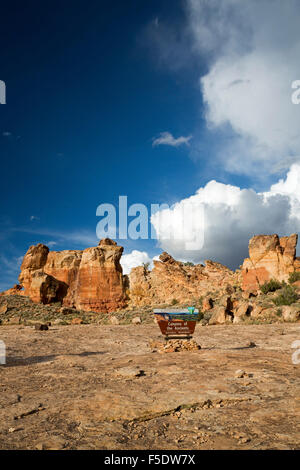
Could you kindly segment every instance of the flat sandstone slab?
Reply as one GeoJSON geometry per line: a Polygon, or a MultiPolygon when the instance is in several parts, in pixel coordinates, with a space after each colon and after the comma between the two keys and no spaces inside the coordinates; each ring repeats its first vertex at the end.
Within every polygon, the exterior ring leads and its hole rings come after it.
{"type": "Polygon", "coordinates": [[[163,341],[157,325],[106,326],[90,324],[74,326],[55,326],[46,331],[36,331],[31,327],[9,326],[0,328],[0,338],[7,346],[7,365],[0,367],[0,449],[300,449],[300,365],[293,364],[291,344],[300,338],[300,324],[240,325],[197,327],[194,338],[201,346],[201,350],[164,353],[151,347],[151,342],[163,341]]]}

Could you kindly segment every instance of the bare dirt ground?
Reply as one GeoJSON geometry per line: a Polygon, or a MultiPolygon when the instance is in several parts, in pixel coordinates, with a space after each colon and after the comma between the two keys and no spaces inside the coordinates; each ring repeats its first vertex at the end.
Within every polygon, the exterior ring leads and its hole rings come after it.
{"type": "Polygon", "coordinates": [[[148,342],[163,340],[157,325],[124,325],[114,326],[90,324],[74,326],[53,326],[47,331],[36,331],[30,326],[0,326],[0,338],[7,345],[7,364],[0,366],[0,449],[272,449],[300,449],[300,365],[293,364],[291,344],[300,338],[300,324],[241,325],[197,327],[194,338],[201,346],[202,350],[164,353],[154,350],[148,342]],[[244,374],[235,372],[243,369],[244,374]]]}

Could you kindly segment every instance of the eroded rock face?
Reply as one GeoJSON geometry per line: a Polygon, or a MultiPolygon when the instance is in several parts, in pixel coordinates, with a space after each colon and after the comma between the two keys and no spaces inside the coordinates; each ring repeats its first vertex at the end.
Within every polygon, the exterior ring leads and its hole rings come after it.
{"type": "Polygon", "coordinates": [[[54,251],[50,251],[48,255],[46,265],[45,263],[44,269],[46,273],[51,275],[55,278],[64,283],[67,284],[68,288],[66,295],[63,302],[65,306],[72,307],[76,305],[76,300],[78,288],[78,272],[82,257],[82,251],[72,250],[66,250],[58,252],[54,251]]]}
{"type": "Polygon", "coordinates": [[[235,283],[236,278],[236,274],[226,267],[220,264],[207,260],[205,266],[201,265],[189,266],[181,262],[175,260],[168,253],[164,252],[159,257],[160,261],[154,261],[154,267],[151,272],[142,267],[133,268],[129,276],[130,292],[130,300],[133,305],[149,305],[170,304],[176,301],[176,303],[185,303],[197,300],[214,286],[218,288],[224,288],[229,284],[235,283]]]}
{"type": "Polygon", "coordinates": [[[30,288],[30,297],[32,301],[45,304],[62,301],[66,295],[68,287],[66,284],[56,279],[52,276],[46,273],[42,270],[38,270],[33,272],[32,277],[30,288]]]}
{"type": "Polygon", "coordinates": [[[299,260],[296,256],[296,249],[298,234],[293,234],[286,237],[279,238],[275,233],[274,235],[259,235],[252,238],[249,243],[249,258],[245,259],[242,268],[243,290],[256,290],[265,282],[273,278],[282,281],[287,281],[290,273],[299,270],[300,264],[299,260]]]}
{"type": "Polygon", "coordinates": [[[15,284],[13,287],[7,290],[0,293],[0,296],[11,295],[19,295],[23,296],[24,295],[24,291],[22,287],[23,286],[19,284],[15,284]]]}
{"type": "Polygon", "coordinates": [[[121,266],[119,262],[124,249],[109,239],[102,239],[97,247],[88,248],[82,251],[78,250],[67,250],[58,252],[50,251],[46,246],[41,244],[30,247],[23,260],[19,281],[24,286],[26,295],[36,302],[49,303],[61,300],[65,306],[88,311],[103,312],[109,312],[126,306],[125,291],[121,266]]]}
{"type": "Polygon", "coordinates": [[[35,271],[43,269],[43,268],[46,263],[49,252],[49,248],[42,244],[38,244],[30,247],[24,257],[21,267],[21,273],[19,279],[20,284],[24,287],[25,291],[25,295],[29,295],[30,288],[32,280],[32,276],[35,271]]]}
{"type": "Polygon", "coordinates": [[[11,289],[6,293],[26,295],[36,302],[48,303],[61,301],[65,307],[98,312],[111,312],[125,307],[154,306],[184,304],[197,305],[201,303],[203,312],[208,312],[218,305],[224,308],[224,312],[211,312],[218,323],[235,318],[235,323],[249,318],[250,312],[240,307],[238,300],[233,299],[242,282],[244,300],[248,300],[257,294],[260,285],[272,278],[286,282],[291,272],[300,271],[300,258],[296,258],[297,234],[280,238],[276,235],[261,235],[253,237],[249,244],[249,257],[244,261],[242,270],[234,272],[221,264],[208,260],[204,264],[192,265],[177,261],[169,254],[163,251],[159,261],[154,261],[154,269],[150,272],[143,266],[133,268],[129,276],[123,276],[120,261],[123,249],[110,239],[101,240],[98,246],[80,250],[49,251],[47,246],[40,244],[30,247],[23,260],[19,280],[24,289],[11,289]],[[128,302],[127,293],[130,298],[128,302]]]}
{"type": "Polygon", "coordinates": [[[110,240],[101,240],[98,247],[85,249],[83,252],[81,261],[78,272],[78,286],[76,300],[76,308],[85,310],[102,311],[113,311],[119,308],[126,306],[122,271],[119,261],[123,252],[123,248],[110,240]]]}

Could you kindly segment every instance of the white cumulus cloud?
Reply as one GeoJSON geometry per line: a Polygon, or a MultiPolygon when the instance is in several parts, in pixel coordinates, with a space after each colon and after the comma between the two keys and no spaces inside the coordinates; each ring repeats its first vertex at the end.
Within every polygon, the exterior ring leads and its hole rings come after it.
{"type": "Polygon", "coordinates": [[[289,171],[285,180],[281,180],[276,184],[272,185],[268,192],[258,193],[251,189],[241,189],[235,186],[223,184],[213,180],[197,190],[195,194],[177,203],[168,210],[158,212],[151,217],[151,221],[156,231],[160,247],[176,258],[182,260],[188,260],[198,263],[208,259],[220,262],[232,268],[237,268],[248,254],[248,242],[251,237],[258,234],[273,234],[286,235],[300,231],[300,193],[299,189],[300,173],[300,165],[294,164],[289,171]],[[194,215],[193,222],[189,221],[188,236],[183,234],[182,238],[170,239],[164,237],[169,227],[171,214],[174,228],[173,233],[182,233],[177,228],[185,225],[184,211],[180,210],[184,204],[191,204],[194,208],[194,215]],[[201,230],[204,230],[204,245],[199,237],[199,247],[190,251],[186,249],[186,242],[190,240],[190,234],[196,240],[201,230]],[[202,222],[201,212],[204,208],[204,223],[202,222]]]}
{"type": "Polygon", "coordinates": [[[120,263],[123,269],[123,274],[129,274],[132,268],[135,267],[140,266],[144,263],[152,263],[152,260],[146,252],[137,250],[133,250],[131,253],[123,255],[121,258],[120,263]]]}
{"type": "Polygon", "coordinates": [[[300,5],[299,0],[290,0],[286,2],[279,0],[248,0],[244,2],[236,0],[188,0],[187,4],[189,29],[192,35],[194,49],[207,64],[208,72],[200,78],[201,89],[206,107],[206,118],[208,126],[231,134],[230,144],[223,142],[219,155],[228,171],[249,173],[253,172],[261,173],[262,169],[273,171],[289,167],[292,161],[300,161],[300,135],[299,131],[300,107],[292,104],[292,81],[299,79],[300,33],[299,27],[300,5]]]}

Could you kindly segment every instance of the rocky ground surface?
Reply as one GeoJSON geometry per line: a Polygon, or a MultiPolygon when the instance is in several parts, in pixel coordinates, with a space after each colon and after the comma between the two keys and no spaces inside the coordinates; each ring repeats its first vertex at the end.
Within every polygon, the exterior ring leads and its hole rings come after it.
{"type": "Polygon", "coordinates": [[[0,365],[0,449],[228,449],[300,449],[300,365],[293,364],[291,344],[300,338],[300,325],[289,323],[265,325],[245,325],[197,326],[194,339],[202,349],[178,347],[166,349],[152,346],[162,341],[158,326],[153,323],[132,325],[53,325],[46,331],[39,331],[28,325],[5,325],[0,327],[0,338],[7,345],[7,365],[0,365]]]}

